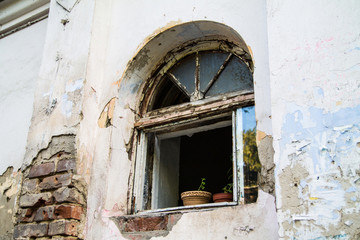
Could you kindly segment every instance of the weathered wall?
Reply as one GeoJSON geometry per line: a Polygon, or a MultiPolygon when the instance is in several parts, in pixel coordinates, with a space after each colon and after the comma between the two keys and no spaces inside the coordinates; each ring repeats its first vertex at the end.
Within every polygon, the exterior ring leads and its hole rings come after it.
{"type": "Polygon", "coordinates": [[[46,32],[47,20],[43,20],[27,28],[1,39],[0,40],[0,111],[1,115],[0,122],[0,150],[1,154],[0,161],[0,239],[12,239],[16,209],[17,199],[20,188],[21,178],[22,174],[19,170],[24,158],[27,136],[31,118],[33,106],[33,101],[37,76],[39,71],[42,58],[42,53],[46,32]]]}
{"type": "Polygon", "coordinates": [[[360,226],[359,207],[360,151],[359,147],[360,135],[360,64],[360,37],[359,33],[360,19],[359,1],[268,1],[268,27],[272,100],[272,112],[276,170],[276,195],[281,239],[360,239],[360,226]]]}
{"type": "MultiPolygon", "coordinates": [[[[130,213],[129,205],[132,189],[133,167],[131,143],[135,116],[140,96],[141,88],[151,72],[166,53],[186,41],[199,36],[205,36],[220,33],[219,28],[214,24],[215,29],[196,29],[195,25],[190,28],[171,35],[161,34],[170,28],[184,23],[201,20],[214,22],[230,27],[241,36],[252,51],[255,67],[254,77],[256,84],[255,88],[256,94],[258,127],[260,134],[259,141],[267,135],[271,135],[270,99],[267,47],[266,1],[246,1],[228,2],[220,5],[215,1],[183,1],[175,7],[174,3],[139,1],[126,3],[117,1],[97,1],[96,3],[90,55],[85,88],[83,110],[84,117],[80,124],[79,141],[82,167],[90,176],[87,219],[87,238],[92,239],[120,239],[124,237],[111,217],[130,213]],[[148,44],[152,39],[156,39],[156,43],[148,44]],[[99,122],[93,121],[100,118],[99,122]]],[[[270,239],[277,239],[277,226],[274,198],[267,193],[263,193],[264,201],[251,205],[224,209],[223,217],[234,221],[227,239],[232,239],[247,235],[246,231],[235,229],[246,229],[246,222],[253,224],[247,239],[261,239],[264,234],[270,239]],[[256,221],[263,222],[255,225],[256,221]]],[[[177,222],[168,235],[162,238],[171,239],[185,237],[182,232],[196,222],[202,227],[200,232],[211,232],[216,236],[224,238],[222,229],[217,228],[218,224],[227,224],[215,218],[220,210],[214,210],[210,213],[189,213],[184,215],[187,220],[177,222]],[[204,215],[208,215],[213,220],[208,222],[204,215]]],[[[197,235],[196,239],[208,239],[209,235],[197,235]]],[[[230,31],[226,33],[231,37],[233,33],[230,31]]]]}
{"type": "Polygon", "coordinates": [[[8,166],[13,166],[15,171],[21,166],[24,156],[27,136],[33,109],[33,102],[36,82],[42,59],[42,55],[46,32],[47,20],[43,20],[20,31],[1,39],[0,40],[0,100],[0,110],[1,114],[0,123],[0,134],[2,137],[0,140],[0,149],[1,153],[0,162],[0,173],[4,172],[8,166]]]}
{"type": "MultiPolygon", "coordinates": [[[[89,239],[111,239],[144,238],[139,232],[146,231],[145,238],[164,239],[278,239],[278,221],[281,239],[358,239],[360,230],[359,208],[360,150],[360,116],[359,21],[360,11],[356,0],[348,0],[346,4],[334,1],[283,1],[279,0],[235,1],[182,1],[178,5],[170,1],[98,1],[52,0],[50,6],[50,13],[40,73],[36,76],[41,56],[32,57],[29,64],[27,57],[40,51],[33,47],[16,52],[14,60],[25,59],[24,69],[8,61],[10,55],[0,55],[1,65],[10,67],[1,68],[0,73],[14,74],[15,84],[1,77],[1,108],[7,113],[1,118],[2,130],[10,129],[11,135],[0,144],[9,157],[1,158],[0,165],[0,215],[0,232],[5,239],[10,237],[13,225],[5,220],[15,214],[13,207],[20,203],[16,236],[46,237],[58,235],[85,237],[89,239]],[[255,69],[254,74],[258,147],[262,165],[261,186],[257,203],[239,206],[161,216],[121,218],[129,212],[134,164],[132,143],[134,121],[142,88],[150,73],[167,52],[193,37],[207,36],[215,34],[234,40],[239,33],[252,53],[255,69]],[[30,118],[31,95],[36,77],[37,81],[33,112],[24,162],[22,149],[30,118]],[[177,27],[195,21],[209,21],[205,24],[186,28],[177,27]],[[71,160],[64,170],[58,169],[65,160],[71,160]],[[16,201],[24,172],[20,201],[16,201]],[[17,96],[9,90],[13,85],[22,86],[16,89],[17,96]],[[60,138],[66,142],[59,149],[56,143],[60,138]],[[80,199],[68,198],[71,191],[80,199]],[[166,30],[171,29],[180,32],[169,34],[166,30]],[[145,227],[141,225],[142,221],[150,223],[145,227]],[[16,172],[22,163],[22,172],[16,172]]],[[[40,26],[38,37],[45,32],[46,20],[0,40],[0,52],[12,53],[10,46],[18,49],[34,41],[27,36],[25,45],[17,39],[21,34],[40,26]]],[[[41,41],[35,41],[38,49],[41,41]]]]}
{"type": "Polygon", "coordinates": [[[21,239],[28,237],[49,238],[57,235],[83,238],[83,231],[84,215],[86,211],[86,183],[78,168],[78,157],[76,133],[82,116],[82,108],[83,88],[85,80],[91,35],[94,1],[67,1],[53,0],[50,5],[50,12],[48,20],[48,29],[44,46],[43,57],[37,81],[32,119],[27,141],[27,147],[25,157],[22,166],[23,179],[17,219],[17,223],[13,237],[21,239]]]}

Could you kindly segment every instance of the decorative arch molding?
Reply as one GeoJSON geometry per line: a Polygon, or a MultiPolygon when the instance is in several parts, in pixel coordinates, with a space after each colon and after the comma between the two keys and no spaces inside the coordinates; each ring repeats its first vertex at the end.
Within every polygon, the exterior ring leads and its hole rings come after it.
{"type": "Polygon", "coordinates": [[[248,65],[252,72],[254,71],[254,66],[250,50],[241,36],[232,28],[221,23],[210,21],[195,21],[181,24],[170,28],[151,38],[129,62],[126,70],[122,77],[119,91],[119,95],[127,95],[129,90],[133,93],[137,93],[135,101],[129,104],[136,108],[137,114],[141,115],[146,107],[145,97],[150,94],[146,91],[156,82],[156,76],[159,76],[175,64],[178,60],[195,51],[216,50],[220,50],[232,53],[242,59],[248,65]]]}

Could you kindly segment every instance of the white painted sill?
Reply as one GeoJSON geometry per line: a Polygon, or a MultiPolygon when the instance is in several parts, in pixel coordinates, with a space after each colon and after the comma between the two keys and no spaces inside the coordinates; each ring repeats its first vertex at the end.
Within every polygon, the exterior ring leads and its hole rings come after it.
{"type": "Polygon", "coordinates": [[[194,205],[186,206],[182,206],[166,208],[159,209],[147,210],[140,211],[134,214],[135,215],[148,215],[152,213],[164,213],[181,212],[200,211],[207,211],[212,210],[219,207],[224,207],[235,206],[239,204],[238,202],[221,202],[219,203],[211,203],[194,205]]]}

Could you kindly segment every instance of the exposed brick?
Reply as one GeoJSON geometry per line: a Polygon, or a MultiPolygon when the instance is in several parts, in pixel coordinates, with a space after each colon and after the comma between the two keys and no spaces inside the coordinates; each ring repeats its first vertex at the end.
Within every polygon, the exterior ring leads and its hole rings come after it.
{"type": "Polygon", "coordinates": [[[48,205],[52,203],[52,194],[48,192],[44,193],[34,194],[27,194],[20,197],[20,206],[23,207],[32,207],[36,205],[48,205]]]}
{"type": "Polygon", "coordinates": [[[18,222],[33,222],[34,218],[35,215],[33,210],[29,208],[25,209],[20,209],[17,211],[16,220],[18,222]]]}
{"type": "Polygon", "coordinates": [[[39,183],[39,180],[37,179],[25,179],[23,182],[22,188],[22,192],[25,193],[32,193],[37,190],[37,187],[39,183]]]}
{"type": "Polygon", "coordinates": [[[82,195],[74,188],[70,188],[64,187],[59,189],[54,192],[54,195],[56,202],[60,203],[65,202],[77,203],[82,204],[84,203],[84,199],[82,195]]]}
{"type": "Polygon", "coordinates": [[[76,160],[74,159],[63,159],[65,160],[60,160],[58,163],[56,171],[59,172],[65,171],[72,170],[76,169],[76,160]]]}
{"type": "Polygon", "coordinates": [[[40,207],[36,212],[36,214],[34,220],[37,221],[43,221],[55,219],[54,210],[54,206],[48,206],[44,207],[40,207]]]}
{"type": "Polygon", "coordinates": [[[54,212],[57,219],[75,219],[80,220],[81,216],[81,215],[83,211],[82,207],[78,206],[64,205],[60,205],[55,207],[55,211],[54,212]]]}
{"type": "Polygon", "coordinates": [[[38,165],[33,166],[30,170],[29,177],[30,178],[45,176],[50,175],[48,174],[54,173],[55,169],[55,164],[52,162],[47,162],[49,163],[45,163],[38,165]]]}
{"type": "Polygon", "coordinates": [[[139,232],[150,231],[163,230],[167,230],[168,217],[166,216],[156,216],[154,217],[136,217],[128,219],[123,223],[125,224],[124,231],[127,232],[139,232]]]}
{"type": "Polygon", "coordinates": [[[56,175],[44,178],[42,182],[39,185],[40,190],[46,190],[58,188],[70,185],[71,183],[72,178],[72,174],[60,174],[56,175]]]}
{"type": "Polygon", "coordinates": [[[79,223],[80,222],[74,221],[62,220],[64,221],[59,221],[53,222],[49,224],[49,229],[48,233],[50,236],[57,235],[64,235],[77,236],[77,232],[79,223]]]}
{"type": "Polygon", "coordinates": [[[42,237],[47,235],[48,229],[48,224],[46,223],[42,223],[40,224],[31,224],[23,225],[23,224],[15,226],[14,233],[14,238],[27,237],[42,237]]]}

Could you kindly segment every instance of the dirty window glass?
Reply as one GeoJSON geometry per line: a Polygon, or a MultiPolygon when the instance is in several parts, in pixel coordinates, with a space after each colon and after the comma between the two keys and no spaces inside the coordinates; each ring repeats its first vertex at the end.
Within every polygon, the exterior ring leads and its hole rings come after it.
{"type": "Polygon", "coordinates": [[[248,203],[255,202],[257,198],[258,190],[258,175],[261,169],[261,165],[259,160],[257,147],[256,142],[256,129],[255,108],[253,105],[248,107],[242,108],[242,113],[243,135],[243,150],[244,172],[244,184],[245,202],[248,203]]]}
{"type": "Polygon", "coordinates": [[[195,70],[196,64],[195,55],[191,55],[187,57],[186,57],[178,64],[171,70],[171,72],[176,78],[185,88],[189,95],[195,91],[195,70]]]}
{"type": "Polygon", "coordinates": [[[214,96],[220,94],[237,91],[244,90],[253,90],[253,86],[252,75],[245,63],[233,56],[219,76],[217,80],[209,90],[206,96],[214,96]]]}
{"type": "Polygon", "coordinates": [[[174,83],[166,88],[160,88],[163,93],[159,93],[155,96],[164,96],[169,92],[174,91],[173,86],[177,87],[183,96],[178,101],[169,101],[168,98],[158,98],[153,102],[157,102],[151,107],[150,111],[158,108],[180,104],[186,101],[194,101],[223,94],[240,91],[253,91],[253,80],[252,73],[246,64],[238,57],[232,53],[216,51],[201,51],[203,52],[194,53],[183,58],[165,74],[174,83]],[[163,103],[160,101],[167,101],[163,103]]]}
{"type": "Polygon", "coordinates": [[[219,70],[222,65],[229,54],[222,52],[203,52],[199,54],[200,74],[200,91],[205,92],[205,90],[210,82],[219,70]]]}

